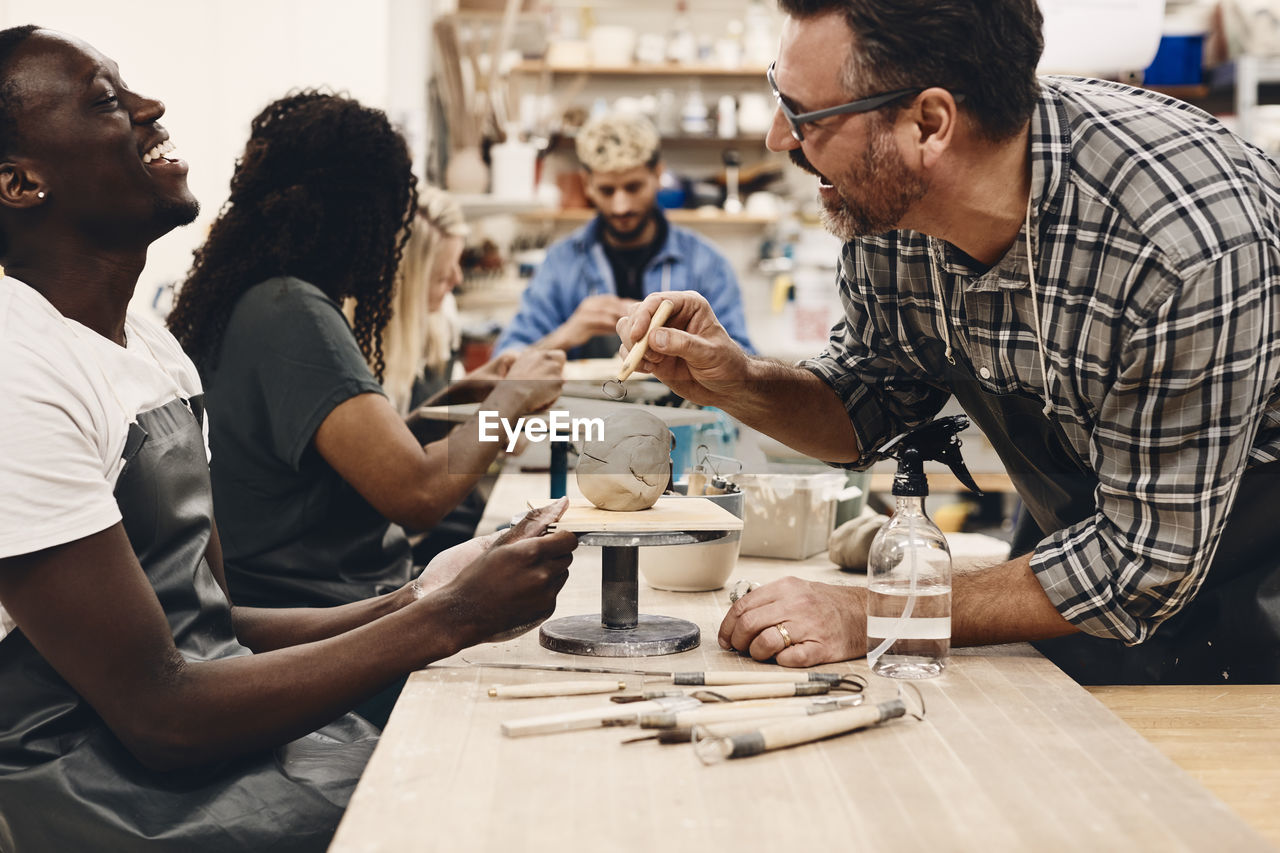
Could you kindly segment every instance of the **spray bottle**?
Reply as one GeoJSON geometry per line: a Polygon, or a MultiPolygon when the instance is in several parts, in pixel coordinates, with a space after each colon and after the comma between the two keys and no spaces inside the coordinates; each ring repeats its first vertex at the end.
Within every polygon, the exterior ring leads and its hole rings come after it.
{"type": "Polygon", "coordinates": [[[874,673],[893,678],[928,678],[940,674],[946,665],[950,645],[952,563],[946,537],[924,512],[924,498],[929,493],[923,463],[932,459],[948,465],[961,483],[977,494],[982,494],[963,463],[958,433],[969,427],[969,418],[959,415],[939,419],[892,438],[875,456],[899,460],[892,491],[896,501],[895,513],[871,542],[868,563],[867,658],[874,673]]]}

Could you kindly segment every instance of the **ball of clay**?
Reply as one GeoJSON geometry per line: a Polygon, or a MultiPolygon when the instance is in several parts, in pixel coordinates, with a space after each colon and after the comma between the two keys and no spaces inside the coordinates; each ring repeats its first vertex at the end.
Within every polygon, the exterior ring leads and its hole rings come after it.
{"type": "Polygon", "coordinates": [[[864,508],[861,514],[836,528],[829,537],[828,548],[829,558],[838,566],[847,570],[866,571],[870,547],[876,535],[888,520],[888,516],[864,508]]]}
{"type": "Polygon", "coordinates": [[[670,431],[658,417],[638,407],[614,414],[604,419],[603,438],[586,442],[581,449],[576,471],[577,483],[584,496],[599,508],[612,511],[635,511],[650,508],[665,490],[670,478],[672,436],[670,431]]]}

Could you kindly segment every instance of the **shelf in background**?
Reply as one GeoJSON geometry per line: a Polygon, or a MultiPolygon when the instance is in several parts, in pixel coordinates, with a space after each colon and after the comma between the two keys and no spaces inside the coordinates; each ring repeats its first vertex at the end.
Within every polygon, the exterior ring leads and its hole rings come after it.
{"type": "Polygon", "coordinates": [[[589,65],[561,65],[551,66],[540,60],[527,60],[514,65],[513,73],[528,74],[550,73],[557,74],[579,74],[625,76],[649,76],[764,77],[766,69],[762,67],[756,68],[728,68],[711,65],[638,64],[611,66],[589,65]]]}
{"type": "MultiPolygon", "coordinates": [[[[661,143],[664,148],[709,148],[718,149],[730,147],[749,148],[765,148],[765,137],[763,133],[725,138],[710,136],[661,136],[661,143]]],[[[551,147],[556,150],[574,150],[575,136],[560,136],[551,147]]]]}
{"type": "Polygon", "coordinates": [[[523,214],[542,209],[543,204],[534,199],[510,198],[483,193],[451,193],[452,198],[461,206],[465,218],[470,219],[493,215],[512,214],[523,214]]]}
{"type": "MultiPolygon", "coordinates": [[[[763,226],[776,222],[776,217],[744,214],[702,213],[696,210],[677,209],[663,211],[670,222],[683,225],[763,226]]],[[[595,216],[595,210],[587,208],[576,208],[563,210],[537,210],[520,213],[521,218],[528,221],[559,223],[573,223],[586,222],[595,216]]]]}

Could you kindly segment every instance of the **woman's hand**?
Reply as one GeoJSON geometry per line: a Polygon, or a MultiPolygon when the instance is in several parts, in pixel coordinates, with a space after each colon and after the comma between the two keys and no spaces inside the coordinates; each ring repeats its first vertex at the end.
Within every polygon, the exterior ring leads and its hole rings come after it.
{"type": "Polygon", "coordinates": [[[434,398],[426,405],[459,404],[483,401],[506,375],[518,354],[512,350],[497,356],[450,385],[434,398]]]}
{"type": "Polygon", "coordinates": [[[530,414],[548,409],[559,397],[564,385],[563,372],[566,357],[563,351],[532,348],[517,353],[498,389],[516,394],[520,402],[521,414],[530,414]]]}
{"type": "Polygon", "coordinates": [[[454,385],[477,389],[480,398],[492,391],[498,381],[506,377],[512,364],[516,361],[519,354],[517,351],[507,351],[495,357],[464,376],[454,385]]]}

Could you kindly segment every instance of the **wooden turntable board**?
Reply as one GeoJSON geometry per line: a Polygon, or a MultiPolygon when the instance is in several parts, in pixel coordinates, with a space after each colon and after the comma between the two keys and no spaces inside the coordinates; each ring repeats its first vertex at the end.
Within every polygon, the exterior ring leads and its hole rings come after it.
{"type": "Polygon", "coordinates": [[[655,505],[645,510],[621,512],[600,509],[585,499],[574,499],[559,521],[553,525],[553,529],[566,530],[577,533],[600,532],[623,533],[697,531],[730,531],[742,529],[742,520],[711,500],[670,495],[659,497],[655,505]]]}

